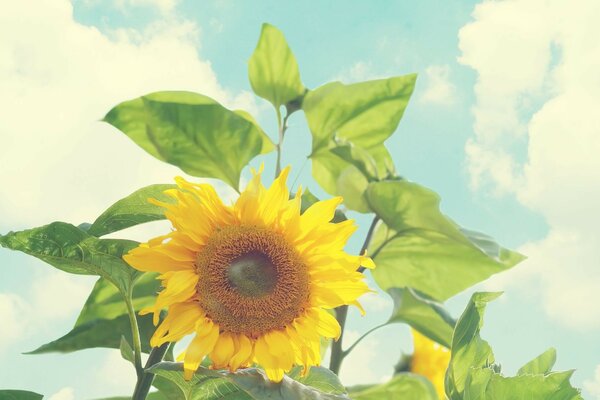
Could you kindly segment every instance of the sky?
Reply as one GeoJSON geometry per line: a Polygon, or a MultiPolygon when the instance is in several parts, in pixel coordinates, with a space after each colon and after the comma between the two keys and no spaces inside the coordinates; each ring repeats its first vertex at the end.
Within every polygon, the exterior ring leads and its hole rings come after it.
{"type": "MultiPolygon", "coordinates": [[[[483,335],[491,344],[504,370],[510,373],[552,345],[558,350],[557,369],[577,369],[572,381],[584,390],[585,399],[600,399],[600,240],[598,205],[600,201],[600,72],[600,3],[595,0],[580,0],[575,8],[566,0],[376,2],[348,1],[300,2],[281,1],[103,0],[27,0],[6,3],[0,16],[0,233],[42,225],[57,220],[75,223],[92,220],[114,201],[147,184],[169,181],[182,172],[147,155],[117,130],[99,121],[110,108],[121,101],[159,90],[189,90],[209,95],[230,108],[246,108],[273,137],[276,126],[271,105],[253,95],[247,78],[247,61],[254,49],[263,21],[281,28],[298,60],[304,84],[310,89],[332,80],[352,82],[418,72],[417,88],[396,133],[387,143],[400,174],[440,193],[443,211],[463,226],[488,233],[504,245],[528,255],[526,262],[450,300],[447,306],[458,317],[473,290],[504,290],[503,296],[488,307],[483,335]]],[[[66,400],[128,394],[135,382],[132,369],[115,350],[97,349],[68,354],[21,355],[69,331],[95,280],[91,277],[69,275],[21,254],[0,248],[0,364],[0,388],[32,389],[54,400],[66,400]]],[[[346,385],[386,380],[402,352],[412,351],[407,328],[399,325],[381,329],[357,346],[342,368],[341,379],[346,385]]],[[[324,196],[310,176],[308,128],[299,112],[290,118],[283,163],[293,165],[292,175],[320,196],[324,196]]],[[[346,346],[371,326],[388,318],[392,304],[385,294],[365,298],[367,317],[351,312],[346,346]]],[[[125,231],[121,236],[143,240],[165,229],[164,222],[125,231]]],[[[370,219],[362,214],[350,213],[361,227],[349,245],[357,252],[370,219]]],[[[253,160],[273,169],[274,156],[253,160]]],[[[222,196],[232,198],[231,191],[213,180],[222,196]]]]}

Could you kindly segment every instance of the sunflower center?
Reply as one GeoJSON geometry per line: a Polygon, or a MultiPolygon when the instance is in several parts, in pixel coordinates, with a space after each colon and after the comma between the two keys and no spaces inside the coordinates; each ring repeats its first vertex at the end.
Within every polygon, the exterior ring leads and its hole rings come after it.
{"type": "Polygon", "coordinates": [[[309,277],[307,267],[293,246],[282,234],[271,229],[253,226],[229,226],[217,230],[211,236],[197,257],[196,271],[199,276],[197,287],[197,295],[198,301],[205,312],[222,330],[237,333],[243,333],[251,337],[256,337],[268,331],[285,327],[303,312],[308,301],[309,291],[309,277]]]}
{"type": "Polygon", "coordinates": [[[257,252],[245,254],[234,260],[230,263],[228,271],[228,278],[233,288],[238,291],[240,295],[250,297],[258,297],[271,294],[277,282],[277,270],[268,257],[264,254],[257,252]]]}

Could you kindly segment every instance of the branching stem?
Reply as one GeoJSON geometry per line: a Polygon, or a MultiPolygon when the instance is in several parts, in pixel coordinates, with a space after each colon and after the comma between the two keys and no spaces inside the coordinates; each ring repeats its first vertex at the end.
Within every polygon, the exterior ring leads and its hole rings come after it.
{"type": "Polygon", "coordinates": [[[282,122],[281,116],[281,112],[277,109],[278,131],[278,144],[276,145],[277,155],[276,167],[275,178],[277,178],[281,171],[281,161],[282,149],[285,133],[287,129],[287,121],[291,113],[287,112],[282,122]]]}
{"type": "MultiPolygon", "coordinates": [[[[360,340],[369,333],[378,328],[377,327],[368,332],[356,342],[351,347],[345,351],[342,348],[343,335],[344,333],[348,310],[348,306],[346,305],[335,308],[336,318],[341,328],[341,333],[340,338],[332,343],[330,365],[329,369],[336,374],[339,374],[342,363],[344,359],[360,340]]],[[[379,216],[375,216],[370,226],[360,252],[361,255],[365,253],[371,241],[376,226],[379,220],[379,216]]],[[[366,268],[360,266],[357,271],[362,273],[366,268]]]]}
{"type": "Polygon", "coordinates": [[[130,290],[126,297],[126,304],[132,332],[132,336],[134,353],[134,363],[138,380],[138,381],[142,378],[143,374],[143,370],[141,358],[141,342],[138,324],[132,300],[132,294],[130,290]]]}

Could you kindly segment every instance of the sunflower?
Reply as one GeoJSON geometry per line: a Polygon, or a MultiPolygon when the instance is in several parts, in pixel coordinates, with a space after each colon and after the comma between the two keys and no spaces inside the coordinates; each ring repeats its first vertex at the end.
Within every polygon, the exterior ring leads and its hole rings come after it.
{"type": "Polygon", "coordinates": [[[445,392],[444,387],[445,375],[450,359],[451,354],[449,350],[443,346],[429,339],[413,329],[412,331],[414,342],[414,350],[410,367],[411,372],[427,377],[433,385],[440,399],[445,399],[445,392]]]}
{"type": "Polygon", "coordinates": [[[235,370],[255,363],[262,366],[270,380],[277,382],[295,365],[302,365],[304,373],[321,362],[320,337],[338,339],[341,331],[338,323],[328,310],[344,305],[360,306],[356,298],[369,291],[358,266],[374,267],[373,261],[364,255],[349,255],[342,250],[356,228],[352,220],[335,223],[330,222],[343,199],[339,197],[315,203],[301,214],[301,188],[291,200],[286,184],[289,168],[285,168],[268,190],[261,184],[261,172],[253,172],[253,178],[233,205],[224,205],[211,185],[190,183],[179,177],[175,178],[178,188],[164,192],[175,201],[167,204],[150,198],[151,203],[164,207],[166,216],[174,226],[171,232],[142,244],[123,257],[127,262],[140,271],[158,272],[164,289],[158,294],[155,305],[141,313],[153,313],[154,325],[158,324],[161,310],[168,309],[168,313],[151,338],[151,346],[156,347],[168,342],[175,342],[190,334],[196,334],[180,358],[184,364],[184,375],[189,381],[205,357],[209,357],[212,368],[235,370]]]}

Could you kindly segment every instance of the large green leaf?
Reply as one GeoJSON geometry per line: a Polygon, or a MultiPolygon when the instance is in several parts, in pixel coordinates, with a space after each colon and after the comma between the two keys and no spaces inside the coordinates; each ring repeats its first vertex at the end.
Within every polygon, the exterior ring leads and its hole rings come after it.
{"type": "Polygon", "coordinates": [[[261,34],[256,48],[248,63],[249,78],[252,88],[256,94],[272,103],[276,109],[304,95],[305,89],[301,81],[297,62],[286,41],[282,32],[272,25],[265,23],[262,27],[261,34]]]}
{"type": "Polygon", "coordinates": [[[439,195],[417,184],[403,180],[395,180],[370,183],[365,196],[370,206],[383,222],[379,224],[369,250],[377,265],[372,274],[379,286],[385,289],[393,287],[412,287],[438,300],[443,301],[467,288],[515,265],[523,259],[521,255],[496,245],[488,237],[473,231],[462,230],[458,225],[440,212],[439,205],[439,195]]]}
{"type": "Polygon", "coordinates": [[[154,198],[161,201],[169,203],[174,201],[174,199],[162,193],[166,190],[176,188],[176,185],[168,184],[155,184],[139,189],[128,196],[118,201],[101,214],[89,228],[86,233],[97,237],[133,226],[147,222],[164,219],[164,208],[147,202],[149,198],[154,198]]]}
{"type": "Polygon", "coordinates": [[[314,153],[321,149],[326,149],[330,147],[334,138],[344,139],[366,149],[370,149],[382,143],[395,131],[407,105],[414,88],[416,74],[407,75],[346,85],[339,82],[331,82],[307,93],[302,106],[306,116],[313,138],[312,148],[314,153]]]}
{"type": "Polygon", "coordinates": [[[518,400],[522,399],[541,400],[581,400],[580,392],[571,386],[569,381],[572,375],[572,371],[560,372],[550,372],[555,360],[555,352],[551,349],[525,365],[516,377],[506,377],[500,374],[500,367],[494,363],[494,357],[490,345],[480,337],[480,332],[483,325],[483,316],[487,303],[498,297],[501,293],[475,293],[471,298],[464,312],[457,322],[453,337],[451,353],[451,359],[446,376],[446,394],[450,400],[518,400]]]}
{"type": "Polygon", "coordinates": [[[362,212],[369,212],[368,205],[361,197],[365,189],[369,178],[381,179],[395,175],[392,159],[383,143],[396,129],[407,105],[415,84],[416,75],[409,75],[346,85],[339,82],[329,83],[307,93],[302,104],[313,137],[311,157],[312,161],[313,175],[319,184],[330,194],[344,196],[349,208],[362,212]],[[344,190],[350,182],[354,186],[353,190],[344,190]],[[370,170],[374,161],[376,171],[370,170]]]}
{"type": "Polygon", "coordinates": [[[554,348],[550,348],[523,366],[518,370],[517,375],[536,374],[545,374],[549,373],[552,369],[556,361],[556,351],[554,348]]]}
{"type": "Polygon", "coordinates": [[[29,391],[17,390],[0,390],[0,400],[41,400],[43,397],[43,395],[33,392],[29,391]]]}
{"type": "MultiPolygon", "coordinates": [[[[128,342],[132,342],[131,328],[129,318],[126,314],[111,320],[103,319],[94,320],[74,327],[70,332],[58,339],[43,345],[27,354],[39,354],[55,352],[67,353],[92,348],[109,348],[120,349],[121,336],[124,336],[128,342]]],[[[150,337],[154,330],[151,315],[146,315],[137,318],[141,336],[142,350],[147,353],[151,350],[149,343],[150,337]]]]}
{"type": "MultiPolygon", "coordinates": [[[[95,285],[84,306],[72,330],[63,336],[34,350],[29,354],[38,354],[52,352],[71,352],[89,348],[101,347],[118,349],[122,347],[122,337],[127,343],[132,343],[131,330],[127,309],[122,294],[111,284],[107,280],[100,278],[95,285]]],[[[133,304],[136,311],[154,304],[156,293],[159,289],[160,284],[155,278],[157,274],[145,273],[136,282],[133,289],[133,304]]],[[[142,339],[142,347],[144,352],[150,352],[149,340],[155,329],[153,325],[151,315],[138,317],[139,327],[142,339]]]]}
{"type": "Polygon", "coordinates": [[[408,373],[402,373],[396,375],[389,381],[383,384],[377,385],[370,385],[353,388],[349,388],[349,395],[352,400],[373,400],[390,399],[413,400],[439,400],[434,388],[428,379],[419,375],[408,373]]]}
{"type": "Polygon", "coordinates": [[[273,150],[273,144],[262,130],[244,113],[230,111],[211,98],[191,92],[157,92],[116,105],[106,116],[104,120],[122,131],[137,144],[156,158],[179,167],[192,176],[218,178],[237,189],[241,171],[255,155],[273,150]]]}
{"type": "Polygon", "coordinates": [[[40,259],[57,268],[70,273],[88,275],[99,275],[114,284],[122,293],[126,293],[139,273],[124,262],[121,257],[130,250],[137,246],[137,242],[127,240],[111,239],[99,239],[70,224],[62,222],[55,222],[45,226],[17,232],[12,232],[0,237],[0,246],[20,251],[40,259]]]}
{"type": "Polygon", "coordinates": [[[443,307],[443,305],[410,288],[392,288],[387,291],[391,296],[394,302],[394,309],[388,323],[405,322],[424,335],[450,349],[455,321],[443,307]]]}
{"type": "Polygon", "coordinates": [[[179,387],[183,395],[182,399],[189,400],[238,399],[304,400],[339,400],[348,399],[344,389],[334,374],[323,368],[316,368],[314,377],[309,376],[302,378],[304,383],[286,376],[281,383],[270,382],[262,370],[254,368],[245,369],[234,373],[210,370],[201,366],[190,381],[186,381],[183,377],[183,368],[181,363],[162,362],[148,369],[159,376],[168,379],[179,387]]]}

